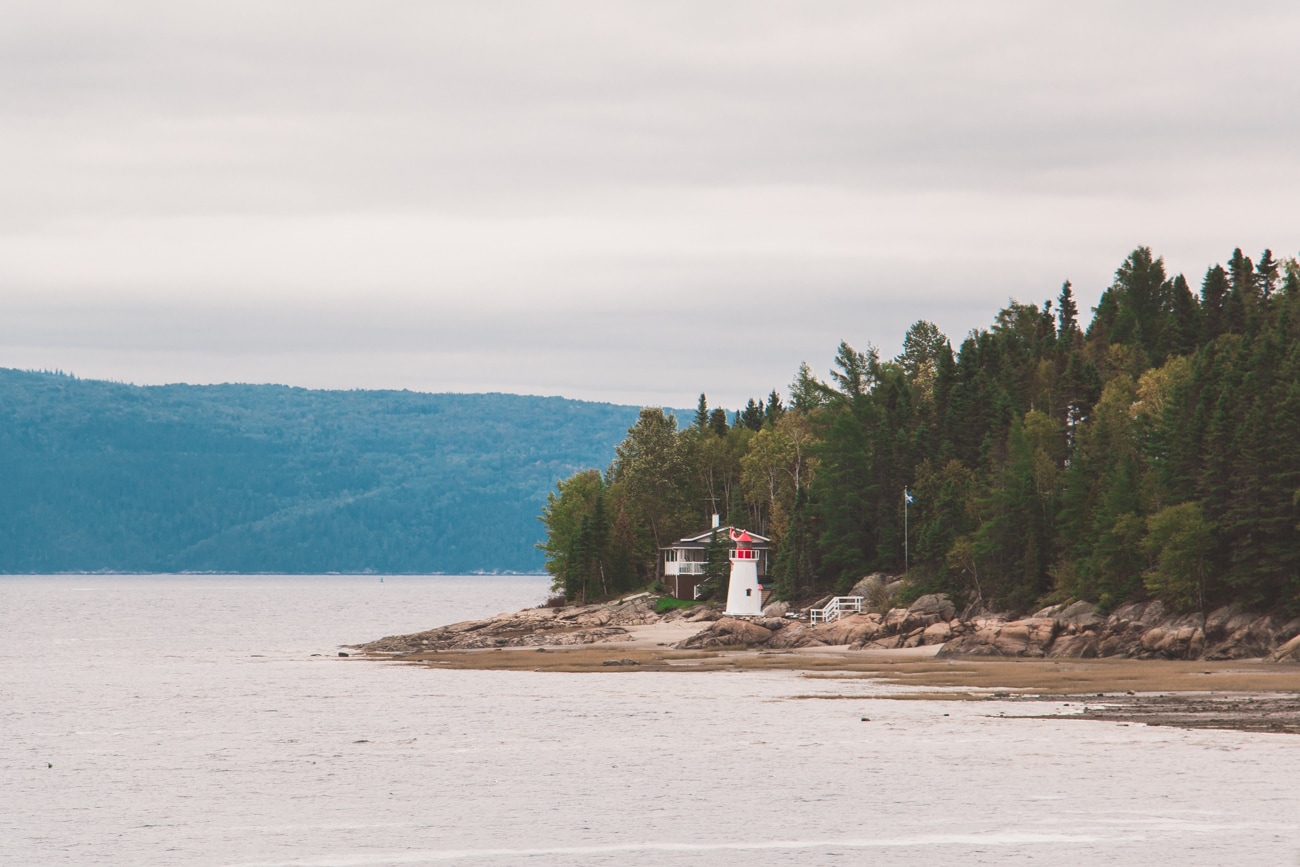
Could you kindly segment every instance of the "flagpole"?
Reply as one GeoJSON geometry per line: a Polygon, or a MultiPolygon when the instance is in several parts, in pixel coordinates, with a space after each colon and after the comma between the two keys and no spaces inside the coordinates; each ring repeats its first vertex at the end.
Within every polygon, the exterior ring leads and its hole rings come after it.
{"type": "Polygon", "coordinates": [[[905,576],[907,575],[909,567],[908,532],[908,506],[910,502],[907,486],[905,484],[904,493],[905,517],[905,536],[904,540],[905,550],[905,576]]]}

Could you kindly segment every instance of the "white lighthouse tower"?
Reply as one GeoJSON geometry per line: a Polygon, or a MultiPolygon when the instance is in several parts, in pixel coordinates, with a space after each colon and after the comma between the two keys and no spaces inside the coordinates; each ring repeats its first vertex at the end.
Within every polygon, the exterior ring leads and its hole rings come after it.
{"type": "Polygon", "coordinates": [[[752,547],[754,541],[747,531],[741,530],[738,534],[733,529],[729,535],[736,544],[736,548],[730,552],[730,579],[725,614],[729,616],[758,616],[762,614],[762,592],[758,577],[758,551],[752,547]]]}

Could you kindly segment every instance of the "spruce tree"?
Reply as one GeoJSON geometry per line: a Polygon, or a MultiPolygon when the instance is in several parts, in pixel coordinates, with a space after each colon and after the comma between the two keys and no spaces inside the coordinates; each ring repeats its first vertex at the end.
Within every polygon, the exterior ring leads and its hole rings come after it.
{"type": "Polygon", "coordinates": [[[1204,332],[1206,341],[1212,341],[1226,331],[1224,308],[1226,298],[1230,288],[1226,272],[1219,264],[1207,269],[1201,291],[1201,304],[1204,321],[1204,332]]]}
{"type": "Polygon", "coordinates": [[[1257,265],[1255,274],[1258,290],[1263,299],[1268,300],[1276,290],[1279,275],[1280,263],[1274,259],[1271,249],[1265,249],[1261,255],[1257,265]]]}
{"type": "Polygon", "coordinates": [[[710,416],[705,393],[701,393],[699,396],[697,407],[693,423],[693,427],[698,430],[703,431],[708,427],[710,416]]]}
{"type": "Polygon", "coordinates": [[[1063,283],[1057,299],[1057,349],[1059,353],[1066,354],[1080,348],[1083,336],[1079,328],[1077,319],[1078,311],[1077,304],[1074,298],[1071,282],[1067,280],[1063,283]]]}
{"type": "Polygon", "coordinates": [[[1165,332],[1162,336],[1162,348],[1165,355],[1189,355],[1195,352],[1202,338],[1202,329],[1201,312],[1186,280],[1180,273],[1171,283],[1170,290],[1171,313],[1165,332]]]}
{"type": "Polygon", "coordinates": [[[717,437],[725,437],[729,429],[725,410],[718,408],[711,411],[709,419],[709,428],[717,437]]]}
{"type": "Polygon", "coordinates": [[[769,395],[764,413],[764,424],[768,426],[774,426],[779,421],[785,410],[781,397],[774,388],[769,395]]]}

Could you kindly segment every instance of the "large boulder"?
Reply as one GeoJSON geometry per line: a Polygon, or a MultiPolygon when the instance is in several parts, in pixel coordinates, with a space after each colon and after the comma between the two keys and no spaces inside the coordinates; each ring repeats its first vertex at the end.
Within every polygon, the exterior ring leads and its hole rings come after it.
{"type": "Polygon", "coordinates": [[[1053,642],[1048,654],[1050,657],[1057,658],[1088,659],[1097,657],[1098,647],[1097,635],[1091,631],[1081,631],[1076,633],[1059,635],[1053,642]]]}
{"type": "Polygon", "coordinates": [[[1078,601],[1067,606],[1056,614],[1056,619],[1079,630],[1095,629],[1105,624],[1105,619],[1096,613],[1096,606],[1092,603],[1084,601],[1078,601]]]}
{"type": "Polygon", "coordinates": [[[828,645],[859,645],[879,635],[883,630],[880,616],[875,614],[855,614],[845,616],[831,622],[808,627],[804,633],[818,643],[828,645]]]}
{"type": "Polygon", "coordinates": [[[1054,618],[1028,618],[1010,622],[988,621],[971,632],[946,643],[940,652],[941,656],[969,655],[975,656],[1030,657],[1045,657],[1060,626],[1054,618]]]}
{"type": "Polygon", "coordinates": [[[1202,657],[1211,660],[1223,660],[1253,658],[1269,656],[1273,653],[1276,643],[1274,624],[1271,617],[1252,615],[1243,612],[1228,619],[1225,625],[1226,637],[1209,647],[1202,657]]]}
{"type": "Polygon", "coordinates": [[[763,616],[766,618],[782,618],[790,610],[790,606],[788,602],[782,601],[774,601],[763,608],[763,616]]]}
{"type": "Polygon", "coordinates": [[[1205,617],[1204,630],[1208,641],[1215,644],[1228,636],[1227,626],[1229,622],[1240,615],[1242,610],[1235,606],[1224,606],[1213,610],[1205,617]]]}
{"type": "Polygon", "coordinates": [[[1190,659],[1198,658],[1205,645],[1204,631],[1199,626],[1191,625],[1180,626],[1171,624],[1167,626],[1156,626],[1144,632],[1139,640],[1142,651],[1139,655],[1145,658],[1190,659]]]}
{"type": "Polygon", "coordinates": [[[707,629],[678,643],[675,647],[679,649],[713,649],[729,647],[754,647],[766,645],[773,635],[773,631],[744,619],[724,617],[714,623],[707,629]]]}
{"type": "Polygon", "coordinates": [[[941,621],[930,625],[923,630],[920,639],[920,644],[926,646],[943,644],[950,640],[953,634],[953,630],[949,623],[941,621]]]}
{"type": "Polygon", "coordinates": [[[856,582],[846,595],[853,596],[860,596],[867,599],[877,596],[883,591],[885,584],[884,576],[878,572],[863,578],[856,582]]]}
{"type": "Polygon", "coordinates": [[[1280,646],[1272,655],[1273,661],[1300,661],[1300,633],[1280,646]]]}
{"type": "Polygon", "coordinates": [[[825,643],[809,633],[810,627],[804,623],[793,621],[788,623],[780,631],[773,634],[766,646],[773,649],[790,649],[823,644],[825,643]]]}
{"type": "Polygon", "coordinates": [[[710,606],[700,606],[692,612],[688,618],[689,622],[711,622],[719,620],[724,616],[720,609],[710,606]]]}
{"type": "Polygon", "coordinates": [[[886,632],[892,634],[905,630],[904,625],[908,620],[910,613],[909,609],[905,608],[893,608],[886,612],[883,618],[883,622],[886,632]]]}
{"type": "Polygon", "coordinates": [[[908,608],[909,613],[918,617],[935,617],[930,623],[953,620],[957,610],[947,594],[927,594],[916,599],[908,608]]]}
{"type": "Polygon", "coordinates": [[[847,595],[863,597],[866,608],[876,611],[885,610],[897,596],[902,586],[901,581],[892,581],[885,573],[874,573],[859,580],[847,595]]]}

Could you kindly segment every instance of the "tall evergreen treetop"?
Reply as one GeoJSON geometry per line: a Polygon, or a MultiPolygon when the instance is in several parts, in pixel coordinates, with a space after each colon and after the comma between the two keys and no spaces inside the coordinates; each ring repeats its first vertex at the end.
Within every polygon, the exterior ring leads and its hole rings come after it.
{"type": "Polygon", "coordinates": [[[860,352],[854,349],[847,342],[841,341],[835,359],[835,368],[830,373],[842,396],[853,398],[865,396],[875,384],[875,372],[878,361],[878,353],[874,346],[869,346],[867,352],[860,352]]]}
{"type": "Polygon", "coordinates": [[[791,409],[803,414],[807,414],[820,407],[825,403],[828,390],[824,384],[817,380],[807,362],[801,362],[795,378],[789,388],[791,409]]]}
{"type": "Polygon", "coordinates": [[[1076,338],[1079,334],[1077,319],[1078,308],[1073,295],[1071,282],[1067,280],[1062,285],[1057,303],[1058,331],[1058,338],[1062,346],[1069,348],[1073,346],[1076,338]]]}
{"type": "Polygon", "coordinates": [[[1221,265],[1215,265],[1208,269],[1202,283],[1201,294],[1201,304],[1204,323],[1205,339],[1212,341],[1225,332],[1224,307],[1230,287],[1226,271],[1221,265]]]}
{"type": "Polygon", "coordinates": [[[697,408],[692,426],[698,430],[705,430],[709,423],[710,416],[706,397],[705,393],[700,393],[698,401],[697,408]]]}

